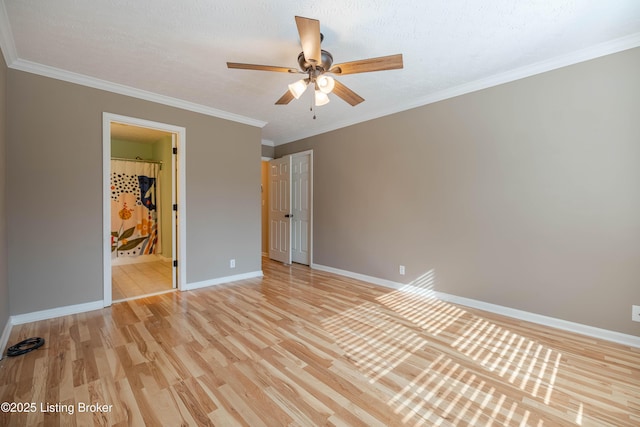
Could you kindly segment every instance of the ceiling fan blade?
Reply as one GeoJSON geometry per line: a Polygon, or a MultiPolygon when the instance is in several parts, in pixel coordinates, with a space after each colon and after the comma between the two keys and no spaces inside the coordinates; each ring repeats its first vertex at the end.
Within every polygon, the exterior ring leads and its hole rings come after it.
{"type": "Polygon", "coordinates": [[[299,73],[299,70],[292,68],[283,67],[275,66],[261,65],[240,63],[228,62],[227,63],[228,68],[235,69],[244,69],[249,70],[268,71],[278,72],[293,73],[299,73]]]}
{"type": "Polygon", "coordinates": [[[307,62],[319,64],[321,61],[321,50],[320,46],[321,42],[320,29],[320,24],[319,20],[295,16],[296,23],[298,30],[304,56],[307,62]]]}
{"type": "Polygon", "coordinates": [[[358,95],[346,86],[338,81],[334,79],[335,84],[334,88],[332,92],[339,97],[352,106],[358,105],[360,103],[364,101],[364,99],[358,95]]]}
{"type": "Polygon", "coordinates": [[[334,65],[329,71],[329,72],[342,75],[360,73],[386,70],[401,69],[403,68],[403,61],[402,54],[397,54],[388,56],[360,60],[338,64],[334,65]]]}
{"type": "Polygon", "coordinates": [[[279,99],[276,101],[275,105],[285,105],[292,101],[294,98],[294,96],[288,89],[283,96],[279,99]]]}

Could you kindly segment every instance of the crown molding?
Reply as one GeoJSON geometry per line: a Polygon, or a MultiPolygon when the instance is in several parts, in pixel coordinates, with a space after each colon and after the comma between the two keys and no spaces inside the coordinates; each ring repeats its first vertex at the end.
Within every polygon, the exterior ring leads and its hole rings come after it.
{"type": "Polygon", "coordinates": [[[304,130],[288,136],[281,142],[276,142],[276,146],[321,134],[367,121],[379,118],[444,100],[466,94],[522,79],[528,77],[576,64],[634,48],[640,47],[640,32],[602,43],[567,54],[505,72],[430,94],[406,104],[399,105],[367,114],[348,120],[333,123],[320,129],[309,132],[304,130]]]}
{"type": "Polygon", "coordinates": [[[128,96],[207,115],[261,128],[265,126],[267,122],[213,108],[199,104],[151,92],[115,83],[60,69],[21,59],[16,59],[9,66],[9,68],[39,75],[80,85],[128,96]]]}
{"type": "Polygon", "coordinates": [[[0,46],[6,63],[9,68],[81,85],[136,98],[215,117],[261,128],[265,127],[267,122],[217,109],[203,105],[139,89],[107,81],[21,59],[18,56],[6,8],[5,2],[0,0],[0,46]]]}
{"type": "MultiPolygon", "coordinates": [[[[640,46],[640,32],[626,36],[533,64],[430,94],[409,103],[400,105],[366,114],[348,120],[337,122],[313,131],[302,130],[288,135],[277,142],[263,140],[263,145],[276,146],[281,145],[371,120],[495,86],[622,51],[640,46]]],[[[0,0],[0,45],[8,68],[15,69],[132,97],[249,125],[261,128],[265,127],[267,122],[202,105],[82,75],[20,59],[18,57],[4,1],[0,0]]]]}

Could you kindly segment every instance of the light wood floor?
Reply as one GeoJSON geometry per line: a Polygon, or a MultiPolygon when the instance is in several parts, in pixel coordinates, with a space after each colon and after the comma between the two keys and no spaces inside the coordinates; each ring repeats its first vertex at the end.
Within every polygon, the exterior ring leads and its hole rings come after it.
{"type": "Polygon", "coordinates": [[[14,327],[9,343],[37,335],[47,339],[45,346],[31,353],[0,361],[0,402],[35,402],[39,409],[33,413],[0,413],[0,426],[69,425],[129,425],[306,426],[339,425],[370,426],[531,425],[640,426],[640,350],[538,326],[445,303],[430,297],[428,288],[412,292],[392,290],[295,265],[289,268],[266,260],[264,267],[265,277],[189,292],[177,292],[115,304],[107,309],[14,327]],[[41,403],[68,405],[75,414],[40,412],[41,403]],[[81,403],[113,405],[111,411],[77,413],[81,403]]]}
{"type": "Polygon", "coordinates": [[[112,299],[115,301],[142,296],[171,290],[173,285],[172,280],[172,271],[171,260],[165,261],[158,261],[112,266],[112,299]]]}

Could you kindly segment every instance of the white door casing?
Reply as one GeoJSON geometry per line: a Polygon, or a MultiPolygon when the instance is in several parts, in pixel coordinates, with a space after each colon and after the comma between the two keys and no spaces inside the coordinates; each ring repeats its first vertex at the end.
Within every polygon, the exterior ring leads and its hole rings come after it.
{"type": "Polygon", "coordinates": [[[177,148],[179,154],[172,157],[175,172],[172,177],[172,200],[179,207],[179,212],[174,212],[175,223],[172,227],[172,233],[175,233],[172,240],[174,246],[173,254],[174,260],[179,260],[178,267],[173,270],[176,289],[182,290],[186,284],[186,223],[185,218],[186,196],[185,171],[186,129],[182,127],[104,112],[103,117],[103,286],[104,290],[103,297],[103,306],[110,306],[112,302],[111,249],[110,220],[110,171],[111,149],[111,123],[114,122],[164,131],[173,134],[172,143],[174,148],[177,148]]]}
{"type": "Polygon", "coordinates": [[[269,258],[288,264],[291,264],[291,234],[290,230],[291,224],[291,193],[290,189],[291,181],[291,156],[269,161],[269,258]]]}
{"type": "Polygon", "coordinates": [[[180,223],[178,210],[173,210],[173,206],[179,205],[177,195],[177,184],[178,180],[177,177],[179,174],[178,170],[179,168],[177,160],[177,134],[172,133],[171,150],[172,148],[172,169],[173,171],[171,175],[172,197],[171,205],[172,213],[172,225],[171,229],[172,235],[171,239],[172,245],[172,289],[178,288],[177,284],[178,280],[178,275],[176,262],[178,259],[178,241],[179,235],[178,224],[180,223]]]}

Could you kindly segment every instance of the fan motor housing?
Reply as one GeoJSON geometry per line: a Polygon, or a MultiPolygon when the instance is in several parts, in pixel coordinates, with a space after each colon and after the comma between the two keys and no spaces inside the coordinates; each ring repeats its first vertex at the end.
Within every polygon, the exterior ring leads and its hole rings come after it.
{"type": "MultiPolygon", "coordinates": [[[[315,67],[321,71],[327,71],[330,69],[333,62],[333,58],[332,54],[325,50],[321,50],[321,60],[320,64],[315,67]]],[[[307,62],[304,56],[304,52],[300,52],[298,58],[298,62],[300,67],[302,71],[308,72],[314,65],[308,62],[307,62]]]]}

